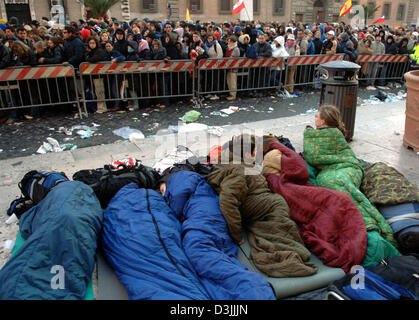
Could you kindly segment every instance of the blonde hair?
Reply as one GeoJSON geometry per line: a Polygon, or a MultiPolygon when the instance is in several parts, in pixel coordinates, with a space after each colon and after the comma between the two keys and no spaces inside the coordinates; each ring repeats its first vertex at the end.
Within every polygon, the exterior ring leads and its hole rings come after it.
{"type": "Polygon", "coordinates": [[[326,125],[326,126],[339,129],[342,133],[345,138],[346,138],[346,129],[344,124],[342,120],[340,111],[336,106],[327,104],[324,104],[319,107],[319,114],[321,119],[325,121],[326,125]]]}
{"type": "Polygon", "coordinates": [[[31,51],[30,47],[25,44],[21,41],[15,41],[12,46],[11,49],[11,50],[17,57],[21,58],[26,55],[27,56],[31,55],[31,51]]]}

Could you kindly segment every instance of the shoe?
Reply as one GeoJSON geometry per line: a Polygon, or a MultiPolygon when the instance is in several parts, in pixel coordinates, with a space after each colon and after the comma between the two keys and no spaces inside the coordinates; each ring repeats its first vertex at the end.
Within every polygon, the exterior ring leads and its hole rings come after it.
{"type": "Polygon", "coordinates": [[[15,123],[15,121],[11,119],[7,119],[4,123],[7,125],[9,125],[15,123]]]}
{"type": "Polygon", "coordinates": [[[212,95],[206,95],[204,98],[208,99],[212,98],[212,95]]]}
{"type": "Polygon", "coordinates": [[[217,95],[213,95],[210,99],[211,100],[219,100],[220,99],[217,95]]]}
{"type": "Polygon", "coordinates": [[[226,99],[230,101],[234,100],[237,98],[233,96],[228,96],[226,99]]]}
{"type": "Polygon", "coordinates": [[[25,119],[29,120],[33,120],[35,118],[32,116],[28,115],[24,115],[25,119]]]}

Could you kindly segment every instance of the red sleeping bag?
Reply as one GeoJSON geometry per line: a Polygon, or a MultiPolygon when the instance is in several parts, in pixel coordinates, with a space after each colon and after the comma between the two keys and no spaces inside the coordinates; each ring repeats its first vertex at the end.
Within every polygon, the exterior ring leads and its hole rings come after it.
{"type": "Polygon", "coordinates": [[[364,221],[358,208],[349,196],[342,192],[315,186],[308,182],[309,174],[307,166],[303,158],[295,152],[278,142],[270,143],[270,149],[278,149],[281,153],[281,170],[279,176],[271,173],[265,175],[271,190],[283,196],[289,205],[291,217],[298,225],[299,232],[307,248],[326,265],[332,267],[339,267],[348,273],[353,265],[360,265],[364,258],[367,247],[367,233],[364,221]]]}

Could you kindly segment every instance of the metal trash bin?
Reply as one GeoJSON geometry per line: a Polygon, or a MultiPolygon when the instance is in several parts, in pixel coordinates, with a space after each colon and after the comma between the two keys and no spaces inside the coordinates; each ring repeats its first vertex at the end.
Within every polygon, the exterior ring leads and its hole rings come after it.
{"type": "Polygon", "coordinates": [[[354,63],[346,61],[333,61],[328,63],[320,64],[317,69],[319,73],[322,86],[320,100],[320,105],[325,104],[330,104],[335,106],[340,110],[347,132],[346,139],[348,142],[352,140],[354,133],[358,86],[358,72],[361,67],[354,63]]]}

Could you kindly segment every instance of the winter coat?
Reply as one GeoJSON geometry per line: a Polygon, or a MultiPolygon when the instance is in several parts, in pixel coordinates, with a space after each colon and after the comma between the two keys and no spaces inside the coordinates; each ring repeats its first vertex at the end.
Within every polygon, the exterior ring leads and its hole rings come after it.
{"type": "MultiPolygon", "coordinates": [[[[284,37],[280,36],[275,39],[279,44],[280,45],[279,48],[277,47],[275,43],[274,43],[271,45],[272,49],[272,57],[277,58],[282,58],[280,57],[287,58],[289,55],[284,46],[284,41],[285,43],[284,37]]],[[[285,68],[285,62],[282,67],[277,67],[273,70],[284,70],[285,68]]]]}
{"type": "Polygon", "coordinates": [[[121,39],[123,40],[115,40],[114,45],[114,49],[118,51],[123,55],[126,57],[128,56],[128,41],[125,39],[121,39]]]}
{"type": "Polygon", "coordinates": [[[52,48],[48,48],[46,57],[45,58],[43,64],[58,64],[62,63],[64,59],[63,54],[63,50],[58,44],[57,46],[51,49],[52,48]]]}
{"type": "Polygon", "coordinates": [[[149,59],[152,60],[162,60],[167,57],[167,53],[166,49],[162,46],[161,42],[159,40],[159,47],[156,51],[154,48],[151,48],[149,59]]]}
{"type": "Polygon", "coordinates": [[[338,44],[336,40],[332,40],[326,39],[323,43],[322,52],[321,52],[322,54],[333,55],[337,53],[337,48],[338,44]]]}
{"type": "Polygon", "coordinates": [[[378,43],[375,41],[372,42],[373,54],[376,55],[380,55],[385,54],[385,46],[382,42],[378,43]]]}
{"type": "Polygon", "coordinates": [[[95,267],[95,258],[98,241],[102,226],[103,214],[99,201],[90,187],[78,181],[67,181],[59,184],[52,189],[41,202],[24,213],[19,220],[19,227],[22,238],[26,240],[24,244],[0,271],[0,281],[1,285],[0,300],[80,300],[84,298],[95,267]],[[53,288],[50,284],[59,284],[57,280],[53,281],[58,271],[64,272],[66,282],[61,282],[63,287],[53,288]],[[54,270],[53,265],[62,267],[54,270]]]}
{"type": "Polygon", "coordinates": [[[313,54],[320,54],[322,51],[323,43],[324,42],[320,40],[322,39],[314,38],[313,43],[314,43],[315,53],[313,54]]]}
{"type": "Polygon", "coordinates": [[[127,290],[129,299],[134,300],[206,300],[211,298],[199,280],[193,266],[183,250],[181,235],[181,224],[176,218],[175,214],[168,206],[161,194],[153,190],[139,188],[136,184],[132,183],[122,187],[110,202],[104,213],[103,226],[101,241],[106,258],[112,267],[117,277],[127,290]]]}
{"type": "Polygon", "coordinates": [[[181,222],[181,232],[183,249],[194,268],[206,290],[214,300],[271,300],[276,298],[266,279],[259,274],[249,271],[237,258],[238,247],[233,242],[228,232],[227,224],[220,209],[218,196],[202,176],[197,173],[188,171],[182,171],[172,174],[167,183],[165,197],[175,216],[181,222]]]}
{"type": "Polygon", "coordinates": [[[8,67],[10,63],[10,53],[9,49],[4,46],[5,45],[0,44],[0,69],[3,69],[8,67]]]}
{"type": "Polygon", "coordinates": [[[300,48],[300,55],[307,55],[308,47],[308,41],[306,37],[302,37],[304,38],[300,40],[297,39],[297,44],[300,48]]]}
{"type": "Polygon", "coordinates": [[[90,63],[95,63],[103,61],[106,61],[106,51],[104,50],[100,47],[96,47],[95,49],[91,50],[86,53],[86,61],[90,63]]]}
{"type": "Polygon", "coordinates": [[[214,166],[210,174],[206,176],[207,181],[220,196],[220,207],[228,226],[229,232],[235,243],[241,243],[244,230],[248,231],[248,238],[251,249],[251,257],[256,267],[261,271],[271,277],[285,277],[308,276],[316,273],[317,267],[308,262],[311,254],[305,246],[298,232],[297,224],[289,217],[289,208],[284,198],[280,195],[270,192],[265,178],[255,170],[255,174],[245,174],[245,170],[252,170],[252,167],[244,164],[223,164],[214,166]]]}
{"type": "Polygon", "coordinates": [[[397,54],[398,48],[397,43],[394,42],[394,39],[391,35],[388,37],[385,43],[385,54],[393,54],[393,55],[397,54]],[[390,43],[386,42],[388,41],[388,39],[392,39],[393,41],[390,43]]]}
{"type": "Polygon", "coordinates": [[[315,51],[316,51],[315,46],[313,40],[308,40],[307,56],[308,55],[312,55],[316,54],[315,51]]]}
{"type": "MultiPolygon", "coordinates": [[[[369,47],[366,46],[364,41],[361,41],[358,46],[358,51],[359,55],[372,55],[373,53],[373,49],[372,47],[373,46],[369,47]]],[[[361,73],[364,75],[368,75],[370,70],[370,63],[366,62],[368,63],[361,63],[361,73]]]]}
{"type": "Polygon", "coordinates": [[[78,36],[74,35],[73,34],[70,38],[64,41],[64,57],[65,61],[68,61],[74,68],[78,69],[80,64],[85,61],[85,46],[82,40],[78,36]]]}
{"type": "Polygon", "coordinates": [[[256,50],[257,58],[264,57],[271,57],[272,55],[272,49],[269,43],[266,42],[262,45],[258,42],[253,45],[253,46],[256,50]]]}
{"type": "Polygon", "coordinates": [[[410,54],[410,58],[417,64],[419,64],[419,44],[414,47],[414,50],[412,54],[410,54]]]}
{"type": "Polygon", "coordinates": [[[115,49],[110,52],[105,51],[105,61],[111,61],[114,59],[116,59],[116,62],[122,62],[126,60],[125,56],[117,50],[116,51],[115,49]]]}
{"type": "Polygon", "coordinates": [[[207,51],[209,58],[221,58],[224,56],[223,51],[221,46],[217,40],[215,40],[213,41],[216,42],[211,45],[206,43],[206,47],[209,49],[207,51]]]}
{"type": "Polygon", "coordinates": [[[137,42],[133,41],[129,41],[128,43],[129,47],[131,47],[133,51],[132,52],[128,52],[128,48],[127,47],[127,52],[126,61],[133,61],[137,62],[140,58],[138,52],[138,46],[137,42]]]}

